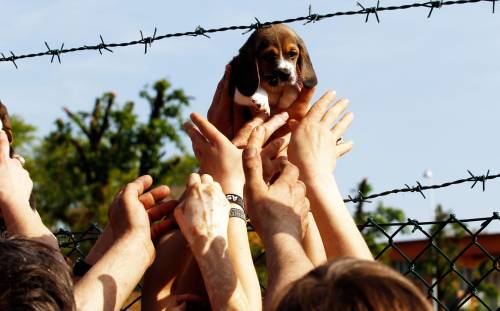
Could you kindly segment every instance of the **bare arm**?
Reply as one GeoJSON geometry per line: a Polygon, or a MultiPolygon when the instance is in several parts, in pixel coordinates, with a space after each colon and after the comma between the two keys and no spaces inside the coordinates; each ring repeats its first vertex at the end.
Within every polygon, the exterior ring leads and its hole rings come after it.
{"type": "Polygon", "coordinates": [[[320,233],[313,215],[310,211],[308,214],[308,223],[307,230],[302,242],[305,251],[312,264],[316,267],[326,263],[327,259],[322,239],[320,233]]]}
{"type": "Polygon", "coordinates": [[[230,205],[226,199],[219,184],[213,181],[210,175],[191,174],[185,199],[175,211],[175,217],[180,228],[189,244],[199,266],[208,292],[212,308],[216,310],[251,310],[243,288],[239,280],[229,256],[228,249],[228,218],[230,205]]]}
{"type": "Polygon", "coordinates": [[[373,259],[371,254],[361,234],[355,224],[343,201],[332,173],[335,167],[337,158],[349,151],[352,147],[352,142],[339,142],[340,137],[345,133],[353,118],[353,113],[346,113],[337,124],[336,120],[346,109],[348,100],[340,100],[329,109],[329,105],[335,100],[335,92],[326,92],[309,111],[301,122],[293,125],[292,138],[288,149],[290,161],[299,167],[301,180],[307,185],[307,195],[310,200],[313,214],[316,221],[329,259],[336,258],[340,256],[349,256],[361,259],[373,259]]]}
{"type": "Polygon", "coordinates": [[[161,186],[146,193],[143,192],[150,187],[153,182],[150,176],[142,176],[122,189],[111,205],[109,212],[109,224],[102,239],[98,243],[91,254],[86,259],[95,265],[75,284],[75,301],[78,310],[119,310],[134,289],[153,260],[155,253],[153,240],[157,235],[165,233],[169,230],[172,221],[166,220],[150,225],[174,209],[178,202],[173,201],[164,201],[171,191],[165,186],[161,186]]]}
{"type": "Polygon", "coordinates": [[[269,310],[276,303],[278,298],[287,286],[309,272],[313,267],[302,246],[302,241],[307,222],[308,209],[309,205],[305,195],[305,185],[297,179],[299,174],[298,169],[285,159],[281,159],[281,172],[275,182],[268,186],[263,177],[263,169],[260,149],[265,130],[261,127],[257,127],[253,132],[243,156],[243,165],[246,179],[245,190],[245,199],[248,205],[249,216],[255,229],[264,242],[267,253],[267,265],[269,276],[269,283],[264,302],[264,309],[269,310]]]}

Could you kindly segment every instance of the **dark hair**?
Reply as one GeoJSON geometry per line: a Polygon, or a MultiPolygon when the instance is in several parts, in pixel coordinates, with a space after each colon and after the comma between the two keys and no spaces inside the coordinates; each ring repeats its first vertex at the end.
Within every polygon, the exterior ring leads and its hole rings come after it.
{"type": "Polygon", "coordinates": [[[75,311],[75,305],[73,293],[73,285],[69,270],[66,264],[58,259],[55,249],[42,243],[24,238],[11,237],[6,239],[0,239],[0,311],[26,311],[75,311]]]}
{"type": "Polygon", "coordinates": [[[321,266],[315,269],[299,280],[292,284],[275,309],[279,311],[297,310],[368,311],[381,311],[385,310],[398,311],[432,311],[432,308],[419,289],[410,281],[394,270],[378,262],[348,258],[343,258],[321,266]]]}

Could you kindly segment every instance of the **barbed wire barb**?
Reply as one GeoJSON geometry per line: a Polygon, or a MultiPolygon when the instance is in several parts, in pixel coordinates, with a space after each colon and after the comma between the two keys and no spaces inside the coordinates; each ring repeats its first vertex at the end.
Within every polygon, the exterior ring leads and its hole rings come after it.
{"type": "Polygon", "coordinates": [[[207,30],[206,30],[202,27],[201,26],[197,26],[194,32],[193,36],[200,36],[200,35],[205,37],[207,38],[211,38],[210,36],[206,34],[207,30]]]}
{"type": "Polygon", "coordinates": [[[12,62],[16,69],[18,69],[18,67],[15,61],[15,56],[13,52],[11,51],[10,50],[11,57],[7,57],[3,54],[5,53],[0,53],[2,56],[2,61],[8,61],[12,62]]]}
{"type": "Polygon", "coordinates": [[[316,13],[312,13],[312,5],[310,4],[308,8],[308,15],[306,16],[307,20],[303,25],[306,25],[310,23],[314,23],[319,20],[320,20],[319,16],[320,15],[316,13]]]}
{"type": "Polygon", "coordinates": [[[108,51],[112,53],[114,52],[106,45],[106,44],[103,39],[102,35],[99,35],[101,42],[98,46],[97,44],[97,48],[100,54],[102,55],[102,51],[103,49],[108,51]]]}
{"type": "Polygon", "coordinates": [[[441,8],[443,4],[443,0],[434,0],[429,2],[428,2],[430,9],[429,13],[428,14],[427,18],[430,18],[433,12],[434,8],[440,9],[441,8]]]}
{"type": "Polygon", "coordinates": [[[53,63],[54,57],[57,57],[59,64],[61,64],[61,61],[60,54],[64,47],[64,43],[62,43],[61,48],[58,50],[51,49],[46,41],[44,41],[46,48],[47,46],[48,52],[48,53],[52,55],[51,59],[51,63],[53,63]]]}
{"type": "Polygon", "coordinates": [[[373,13],[375,16],[378,24],[379,22],[380,24],[380,18],[379,20],[378,12],[379,8],[380,0],[378,0],[376,6],[368,8],[366,8],[359,2],[357,2],[357,5],[362,8],[362,12],[367,14],[366,15],[365,23],[367,23],[369,19],[370,14],[373,13]]]}
{"type": "Polygon", "coordinates": [[[148,44],[151,49],[151,46],[154,41],[155,41],[157,32],[157,27],[155,27],[154,33],[152,37],[144,37],[143,34],[142,30],[140,30],[141,40],[141,41],[144,45],[144,54],[147,54],[148,44]]]}

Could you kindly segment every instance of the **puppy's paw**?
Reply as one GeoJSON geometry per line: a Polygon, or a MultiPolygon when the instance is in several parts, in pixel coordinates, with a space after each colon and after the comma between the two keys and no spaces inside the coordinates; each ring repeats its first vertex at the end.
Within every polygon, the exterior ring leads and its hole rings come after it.
{"type": "Polygon", "coordinates": [[[259,112],[264,112],[268,115],[270,115],[270,107],[267,94],[263,94],[258,92],[251,96],[252,103],[255,109],[259,112]]]}

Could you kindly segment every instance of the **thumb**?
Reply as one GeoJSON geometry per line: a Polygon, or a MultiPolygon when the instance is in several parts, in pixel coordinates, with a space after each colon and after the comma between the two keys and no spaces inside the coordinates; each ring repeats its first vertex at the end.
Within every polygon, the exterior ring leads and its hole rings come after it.
{"type": "Polygon", "coordinates": [[[263,170],[262,161],[259,150],[254,147],[250,147],[245,149],[243,153],[243,166],[245,177],[245,185],[252,194],[261,191],[266,188],[266,185],[263,178],[263,170]]]}
{"type": "Polygon", "coordinates": [[[288,125],[290,129],[290,131],[294,132],[293,131],[300,125],[300,122],[297,120],[295,119],[291,119],[288,121],[288,125]]]}

